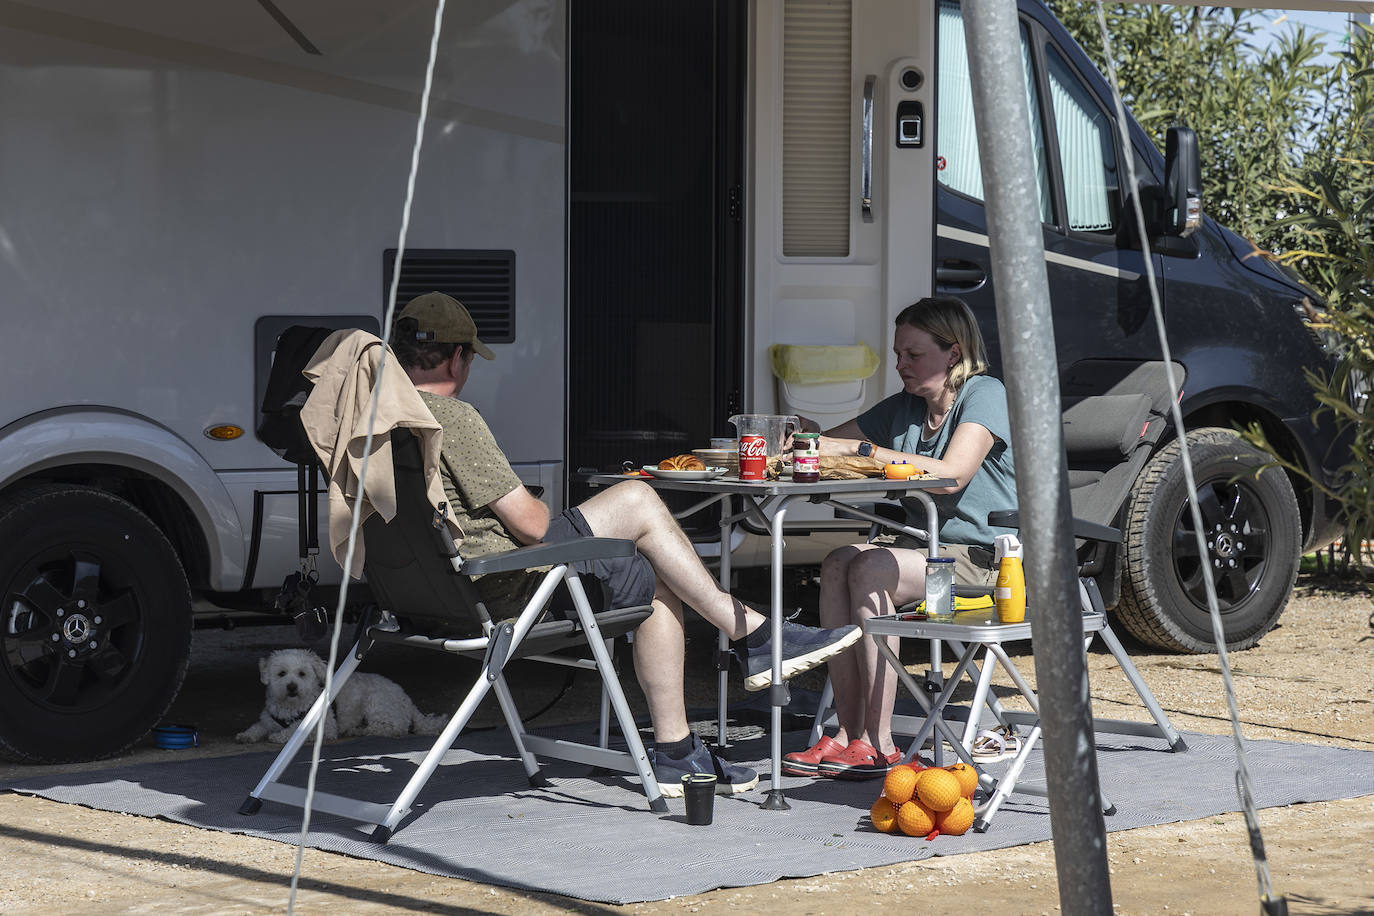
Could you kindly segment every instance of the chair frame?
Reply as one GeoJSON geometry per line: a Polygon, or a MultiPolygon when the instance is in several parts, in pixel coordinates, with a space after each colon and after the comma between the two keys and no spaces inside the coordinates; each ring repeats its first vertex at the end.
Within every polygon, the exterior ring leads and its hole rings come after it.
{"type": "Polygon", "coordinates": [[[557,544],[540,544],[469,560],[462,560],[445,527],[446,506],[430,508],[416,470],[419,448],[408,429],[392,432],[397,480],[398,514],[389,524],[376,515],[363,526],[367,547],[367,576],[382,607],[359,627],[361,635],[332,678],[330,690],[316,701],[240,808],[241,815],[256,814],[264,799],[303,808],[308,790],[283,782],[281,778],[372,645],[386,643],[440,651],[483,660],[480,673],[398,796],[386,804],[315,791],[311,803],[316,810],[375,825],[371,838],[384,844],[406,818],[418,796],[488,693],[494,693],[532,787],[548,785],[539,768],[539,755],[637,775],[652,811],[668,811],[617,675],[609,645],[616,636],[628,633],[652,612],[651,605],[594,611],[573,563],[635,555],[634,543],[624,540],[591,537],[557,544]],[[597,669],[604,681],[601,744],[595,745],[531,734],[515,707],[504,672],[509,662],[520,657],[597,669]],[[552,565],[517,618],[494,623],[469,577],[552,565]],[[405,551],[404,534],[416,536],[417,515],[427,512],[430,550],[417,549],[413,568],[385,569],[374,559],[380,547],[405,551]],[[417,606],[403,578],[437,581],[460,606],[417,606]],[[566,585],[574,614],[566,619],[543,619],[559,585],[566,585]],[[607,747],[607,700],[621,730],[627,750],[607,747]],[[569,646],[589,647],[592,659],[576,660],[543,655],[569,646]],[[444,632],[461,623],[478,623],[482,632],[471,636],[449,636],[444,632]]]}

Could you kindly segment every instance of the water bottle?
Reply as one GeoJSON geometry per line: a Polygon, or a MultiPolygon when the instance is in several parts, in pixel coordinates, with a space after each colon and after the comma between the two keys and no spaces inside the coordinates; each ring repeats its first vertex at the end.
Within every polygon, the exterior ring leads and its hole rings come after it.
{"type": "Polygon", "coordinates": [[[955,611],[953,589],[954,569],[955,561],[950,556],[926,559],[926,582],[925,595],[927,620],[934,622],[949,622],[953,620],[955,611]]]}
{"type": "Polygon", "coordinates": [[[1021,623],[1024,619],[1026,606],[1025,587],[1021,544],[1015,535],[1008,534],[995,537],[995,558],[998,564],[998,574],[994,591],[994,602],[1000,623],[1021,623]]]}

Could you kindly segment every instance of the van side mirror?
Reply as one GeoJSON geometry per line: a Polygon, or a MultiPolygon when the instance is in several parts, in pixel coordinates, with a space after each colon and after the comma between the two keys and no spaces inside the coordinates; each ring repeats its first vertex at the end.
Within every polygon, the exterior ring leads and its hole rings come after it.
{"type": "Polygon", "coordinates": [[[1188,237],[1199,227],[1201,222],[1201,177],[1196,135],[1191,128],[1174,126],[1168,129],[1166,139],[1163,231],[1165,235],[1188,237]]]}

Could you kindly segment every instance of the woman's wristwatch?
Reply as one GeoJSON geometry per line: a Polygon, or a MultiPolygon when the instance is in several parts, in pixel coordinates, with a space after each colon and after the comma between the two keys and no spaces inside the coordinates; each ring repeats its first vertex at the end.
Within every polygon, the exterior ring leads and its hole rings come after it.
{"type": "Polygon", "coordinates": [[[862,457],[871,457],[874,451],[874,447],[873,443],[866,441],[861,441],[857,448],[857,454],[862,457]]]}

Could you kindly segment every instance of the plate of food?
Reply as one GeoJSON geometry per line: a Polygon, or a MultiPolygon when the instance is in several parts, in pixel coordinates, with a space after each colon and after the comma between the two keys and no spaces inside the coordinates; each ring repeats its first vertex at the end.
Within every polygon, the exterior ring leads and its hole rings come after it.
{"type": "Polygon", "coordinates": [[[716,467],[707,467],[697,470],[687,470],[665,469],[654,466],[644,466],[642,469],[645,474],[659,479],[696,481],[713,479],[723,476],[728,472],[728,468],[716,467]]]}
{"type": "Polygon", "coordinates": [[[657,466],[649,465],[643,466],[642,471],[650,476],[661,479],[678,480],[707,480],[717,478],[727,473],[728,469],[723,467],[708,466],[693,454],[682,454],[663,460],[657,466]]]}

